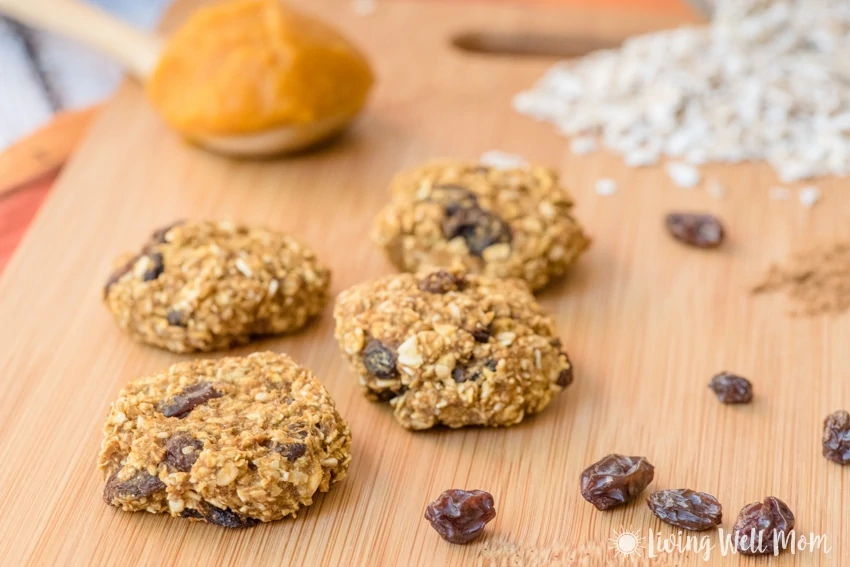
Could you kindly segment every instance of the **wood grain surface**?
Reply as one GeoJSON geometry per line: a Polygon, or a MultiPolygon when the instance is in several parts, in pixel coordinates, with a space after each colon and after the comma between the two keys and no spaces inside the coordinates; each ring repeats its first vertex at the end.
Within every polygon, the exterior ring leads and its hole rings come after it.
{"type": "MultiPolygon", "coordinates": [[[[714,532],[709,562],[691,551],[626,564],[679,565],[839,565],[850,552],[850,471],[820,457],[821,421],[828,412],[850,405],[848,317],[790,319],[779,297],[752,298],[746,289],[768,263],[803,245],[846,235],[847,202],[839,180],[823,181],[824,203],[811,210],[767,199],[775,175],[764,165],[706,168],[729,188],[724,200],[673,187],[660,167],[629,171],[611,156],[574,157],[550,128],[510,112],[510,96],[539,77],[548,62],[461,54],[448,45],[455,32],[484,27],[495,30],[587,31],[610,37],[673,25],[671,21],[522,8],[392,3],[367,18],[352,16],[339,2],[300,0],[299,4],[346,29],[373,58],[380,80],[366,114],[346,136],[319,151],[273,162],[235,162],[186,146],[161,124],[135,84],[126,84],[96,120],[81,149],[65,171],[0,280],[0,560],[8,565],[604,565],[617,564],[609,539],[620,528],[676,535],[640,502],[602,514],[580,497],[577,475],[589,464],[612,451],[645,456],[657,467],[651,489],[687,487],[715,494],[725,506],[724,529],[728,532],[740,507],[774,494],[793,507],[799,533],[827,534],[830,551],[786,553],[777,560],[722,558],[714,532]],[[593,247],[564,281],[541,293],[576,368],[576,382],[543,413],[511,429],[409,432],[396,425],[388,408],[365,401],[336,349],[330,310],[300,335],[261,342],[227,354],[263,349],[287,351],[323,379],[352,428],[354,456],[349,476],[296,518],[237,532],[143,513],[129,514],[104,505],[95,461],[108,404],[126,381],[186,358],[136,344],[120,333],[99,300],[113,256],[138,246],[152,229],[180,217],[234,218],[287,230],[310,243],[334,270],[333,292],[392,270],[367,237],[371,218],[386,200],[386,185],[395,171],[441,155],[471,159],[496,147],[560,168],[577,201],[577,213],[594,238],[593,247]],[[421,516],[426,504],[448,487],[480,488],[494,493],[499,514],[479,541],[464,547],[445,544],[421,516]],[[669,240],[662,227],[662,215],[673,208],[716,212],[726,221],[729,245],[715,252],[694,251],[669,240]],[[745,407],[721,406],[705,386],[712,374],[724,369],[740,372],[755,382],[756,401],[745,407]],[[620,192],[607,198],[594,194],[593,185],[601,175],[618,179],[620,192]]],[[[167,20],[171,29],[194,4],[181,1],[167,20]]]]}

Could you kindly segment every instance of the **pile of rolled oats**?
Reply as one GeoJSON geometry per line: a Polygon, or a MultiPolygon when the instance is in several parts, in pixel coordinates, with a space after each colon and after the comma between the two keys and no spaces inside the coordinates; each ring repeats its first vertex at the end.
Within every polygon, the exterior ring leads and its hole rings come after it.
{"type": "Polygon", "coordinates": [[[518,112],[552,123],[580,149],[593,148],[596,138],[606,148],[622,155],[629,167],[653,165],[666,156],[696,166],[710,162],[740,162],[750,160],[767,160],[785,183],[829,174],[850,175],[850,3],[846,0],[717,0],[714,20],[709,27],[687,27],[629,38],[620,49],[596,52],[580,60],[555,64],[533,89],[516,95],[513,105],[518,112]]]}

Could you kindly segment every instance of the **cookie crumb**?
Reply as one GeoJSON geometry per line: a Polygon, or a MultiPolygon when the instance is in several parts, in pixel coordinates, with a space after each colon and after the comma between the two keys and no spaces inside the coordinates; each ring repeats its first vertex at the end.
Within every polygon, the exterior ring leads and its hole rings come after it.
{"type": "Polygon", "coordinates": [[[595,187],[595,192],[600,195],[605,196],[612,195],[616,193],[617,189],[617,183],[612,179],[608,178],[604,178],[597,181],[595,187]]]}

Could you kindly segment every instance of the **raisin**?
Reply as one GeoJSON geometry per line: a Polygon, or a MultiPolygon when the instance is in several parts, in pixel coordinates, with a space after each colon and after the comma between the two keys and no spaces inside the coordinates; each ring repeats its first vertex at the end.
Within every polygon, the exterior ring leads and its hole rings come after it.
{"type": "Polygon", "coordinates": [[[442,184],[434,187],[432,194],[444,203],[444,209],[447,214],[451,215],[463,208],[475,206],[478,204],[477,195],[464,187],[453,184],[442,184]]]}
{"type": "Polygon", "coordinates": [[[272,450],[280,454],[290,462],[294,462],[307,452],[307,446],[303,443],[293,442],[295,443],[273,443],[270,447],[272,450]]]}
{"type": "Polygon", "coordinates": [[[166,315],[166,319],[170,326],[183,327],[187,327],[186,317],[185,313],[179,310],[175,309],[170,309],[166,315]]]}
{"type": "Polygon", "coordinates": [[[437,500],[428,505],[425,513],[425,517],[444,540],[457,544],[465,544],[479,536],[486,524],[494,518],[496,514],[493,496],[487,492],[479,490],[466,491],[459,489],[451,489],[443,492],[437,500]]]}
{"type": "Polygon", "coordinates": [[[228,509],[222,509],[207,503],[202,512],[203,518],[209,523],[223,527],[233,529],[245,528],[254,526],[259,523],[259,519],[248,517],[243,517],[228,509]]]}
{"type": "Polygon", "coordinates": [[[757,555],[774,554],[783,549],[783,540],[794,527],[795,521],[794,515],[786,504],[777,498],[768,496],[763,502],[758,502],[747,505],[741,511],[733,527],[734,542],[737,550],[741,553],[747,555],[757,555]]]}
{"type": "Polygon", "coordinates": [[[396,367],[397,357],[395,351],[391,349],[376,339],[371,339],[363,352],[362,358],[364,365],[369,372],[375,376],[382,379],[390,379],[395,377],[399,374],[396,367]]]}
{"type": "Polygon", "coordinates": [[[142,277],[143,281],[150,281],[155,280],[164,272],[164,262],[162,254],[157,252],[153,252],[148,255],[153,265],[145,271],[142,277]]]}
{"type": "Polygon", "coordinates": [[[482,367],[486,368],[494,372],[498,365],[497,361],[493,359],[487,359],[484,364],[476,367],[473,367],[458,365],[452,370],[452,377],[456,383],[460,383],[478,380],[482,374],[482,367]]]}
{"type": "Polygon", "coordinates": [[[192,508],[184,508],[184,510],[180,513],[180,517],[185,518],[203,519],[203,515],[199,511],[192,508]]]}
{"type": "Polygon", "coordinates": [[[491,326],[493,325],[489,325],[486,327],[482,327],[477,324],[475,328],[470,332],[476,342],[481,343],[487,343],[492,335],[492,331],[491,326]]]}
{"type": "Polygon", "coordinates": [[[184,219],[180,219],[170,224],[160,228],[154,231],[151,236],[151,241],[155,243],[161,244],[167,242],[167,235],[170,230],[175,227],[183,225],[186,221],[184,219]]]}
{"type": "Polygon", "coordinates": [[[444,294],[453,291],[463,291],[466,284],[464,277],[444,270],[440,270],[429,274],[422,279],[419,283],[419,289],[426,292],[437,294],[444,294]]]}
{"type": "Polygon", "coordinates": [[[844,465],[850,464],[850,413],[844,410],[840,410],[828,415],[824,422],[823,445],[823,455],[828,459],[837,463],[844,465]]]}
{"type": "Polygon", "coordinates": [[[688,245],[701,248],[717,248],[724,240],[724,230],[722,224],[716,217],[706,214],[684,213],[669,213],[665,220],[665,225],[669,233],[677,240],[688,245]]]}
{"type": "Polygon", "coordinates": [[[606,510],[631,502],[654,479],[654,467],[644,457],[628,456],[616,454],[610,454],[581,472],[580,482],[582,496],[599,510],[606,510]]]}
{"type": "Polygon", "coordinates": [[[752,385],[746,378],[727,372],[721,372],[713,377],[708,386],[722,403],[728,404],[749,403],[753,396],[752,385]]]}
{"type": "Polygon", "coordinates": [[[498,216],[483,209],[477,205],[462,207],[453,212],[446,210],[447,216],[443,223],[443,234],[449,240],[459,237],[463,238],[471,255],[481,258],[486,248],[499,243],[510,243],[512,239],[510,228],[506,222],[498,216]]]}
{"type": "Polygon", "coordinates": [[[145,498],[165,489],[165,484],[157,477],[150,474],[145,471],[138,471],[134,476],[127,480],[123,481],[118,480],[118,470],[109,477],[104,489],[103,498],[106,503],[112,505],[116,498],[125,498],[140,499],[145,498]]]}
{"type": "Polygon", "coordinates": [[[573,373],[573,366],[567,354],[563,352],[563,356],[564,356],[568,365],[568,367],[560,371],[556,383],[559,387],[565,388],[572,383],[574,378],[573,373]]]}
{"type": "Polygon", "coordinates": [[[166,417],[174,417],[181,419],[185,417],[197,406],[203,404],[212,399],[220,397],[223,394],[215,390],[209,382],[199,382],[186,388],[180,393],[167,402],[161,403],[159,407],[160,412],[166,417]]]}
{"type": "Polygon", "coordinates": [[[694,531],[699,531],[709,529],[719,525],[722,519],[722,506],[714,496],[708,494],[687,489],[673,489],[653,492],[647,499],[647,504],[654,514],[663,521],[676,527],[694,531]]]}
{"type": "Polygon", "coordinates": [[[186,433],[177,433],[168,439],[166,446],[166,454],[163,462],[171,469],[180,472],[186,472],[190,471],[204,445],[203,441],[194,438],[190,435],[186,433]]]}

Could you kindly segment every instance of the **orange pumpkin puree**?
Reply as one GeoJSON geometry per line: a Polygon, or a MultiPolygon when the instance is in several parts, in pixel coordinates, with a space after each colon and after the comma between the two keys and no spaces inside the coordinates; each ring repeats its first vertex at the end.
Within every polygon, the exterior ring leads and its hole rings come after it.
{"type": "Polygon", "coordinates": [[[352,44],[329,26],[311,17],[293,10],[278,0],[231,0],[199,9],[166,45],[159,62],[147,85],[147,96],[167,122],[190,139],[207,135],[247,134],[279,127],[303,125],[333,117],[351,118],[358,113],[364,104],[374,80],[368,61],[352,44]]]}

